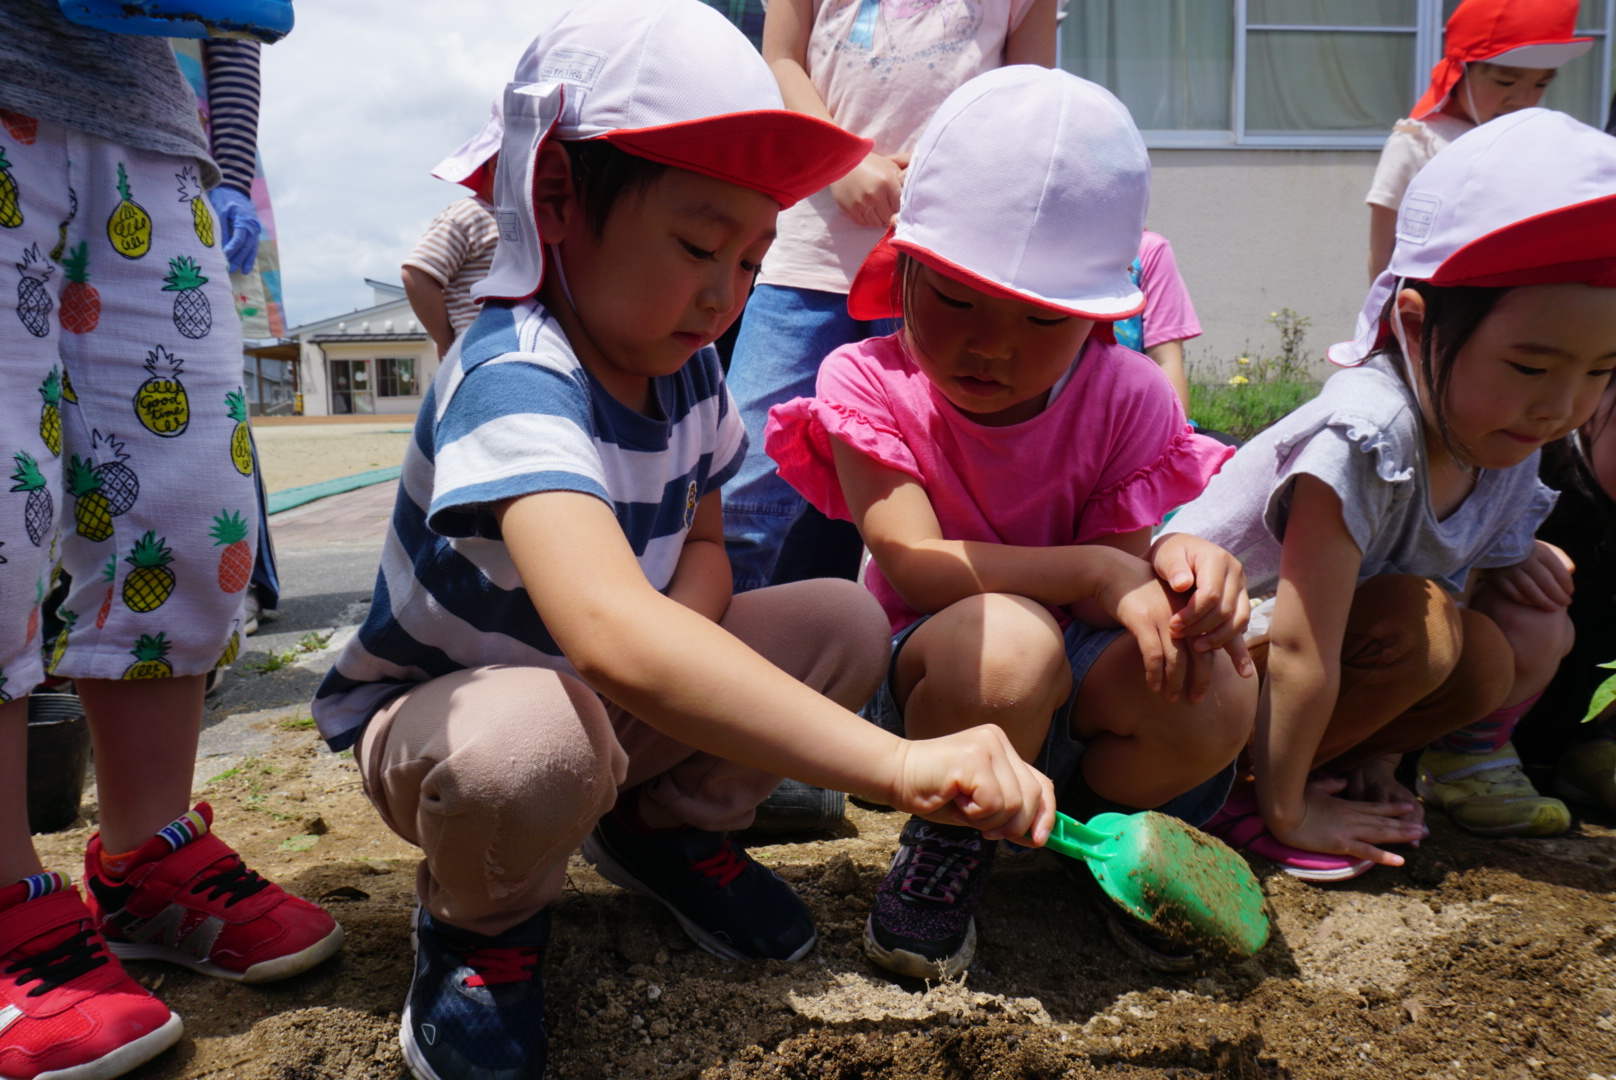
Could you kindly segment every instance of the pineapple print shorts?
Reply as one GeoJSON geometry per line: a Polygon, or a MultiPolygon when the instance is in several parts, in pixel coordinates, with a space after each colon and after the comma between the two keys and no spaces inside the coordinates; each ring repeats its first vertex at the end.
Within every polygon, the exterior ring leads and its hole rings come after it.
{"type": "Polygon", "coordinates": [[[146,678],[203,674],[239,647],[239,611],[253,563],[257,516],[242,387],[242,343],[216,218],[199,184],[196,161],[127,147],[49,122],[8,123],[0,133],[0,381],[7,407],[0,414],[0,699],[25,695],[48,670],[71,678],[146,678]],[[41,653],[39,606],[59,568],[71,576],[71,588],[59,611],[68,628],[49,657],[41,653]]]}

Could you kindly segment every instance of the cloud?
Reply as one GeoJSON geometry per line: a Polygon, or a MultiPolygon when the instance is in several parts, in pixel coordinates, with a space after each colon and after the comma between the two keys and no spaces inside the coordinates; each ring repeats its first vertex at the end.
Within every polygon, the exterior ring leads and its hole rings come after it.
{"type": "Polygon", "coordinates": [[[400,263],[435,213],[464,190],[428,176],[431,168],[482,125],[491,102],[512,75],[521,52],[544,24],[571,4],[565,0],[297,0],[297,29],[282,42],[264,49],[260,148],[274,206],[288,319],[295,326],[372,303],[363,277],[397,282],[400,263]]]}

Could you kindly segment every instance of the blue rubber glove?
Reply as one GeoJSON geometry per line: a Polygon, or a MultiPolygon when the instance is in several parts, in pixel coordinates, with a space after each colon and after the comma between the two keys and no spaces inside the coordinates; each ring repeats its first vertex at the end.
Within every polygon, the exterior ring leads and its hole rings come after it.
{"type": "Polygon", "coordinates": [[[255,264],[262,228],[251,199],[236,189],[220,184],[209,192],[210,201],[219,217],[226,237],[224,251],[230,272],[249,273],[255,264]]]}

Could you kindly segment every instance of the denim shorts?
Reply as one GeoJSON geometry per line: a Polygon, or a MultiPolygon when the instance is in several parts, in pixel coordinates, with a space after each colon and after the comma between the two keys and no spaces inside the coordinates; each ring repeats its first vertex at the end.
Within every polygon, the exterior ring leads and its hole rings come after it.
{"type": "MultiPolygon", "coordinates": [[[[1054,712],[1043,747],[1033,765],[1051,779],[1059,794],[1073,777],[1088,744],[1071,733],[1071,716],[1082,682],[1101,654],[1126,631],[1121,628],[1099,629],[1074,619],[1064,630],[1065,649],[1072,675],[1072,688],[1066,701],[1054,712]]],[[[1235,779],[1236,764],[1232,762],[1212,778],[1174,798],[1157,809],[1199,827],[1221,810],[1235,779]]],[[[887,677],[872,699],[863,708],[859,715],[901,738],[907,738],[903,714],[894,697],[892,683],[897,659],[908,637],[931,616],[925,616],[894,636],[887,677]]]]}

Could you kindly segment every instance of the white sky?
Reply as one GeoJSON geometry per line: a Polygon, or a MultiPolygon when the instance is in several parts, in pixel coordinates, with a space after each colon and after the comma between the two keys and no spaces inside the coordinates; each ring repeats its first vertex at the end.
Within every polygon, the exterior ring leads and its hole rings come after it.
{"type": "Polygon", "coordinates": [[[372,304],[364,277],[397,283],[400,263],[435,213],[465,190],[430,177],[431,168],[479,128],[539,26],[570,2],[563,0],[297,0],[297,26],[287,38],[263,50],[263,101],[259,139],[278,230],[287,316],[291,327],[372,304]]]}

